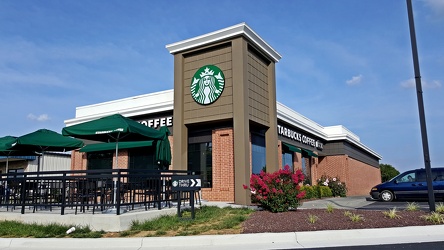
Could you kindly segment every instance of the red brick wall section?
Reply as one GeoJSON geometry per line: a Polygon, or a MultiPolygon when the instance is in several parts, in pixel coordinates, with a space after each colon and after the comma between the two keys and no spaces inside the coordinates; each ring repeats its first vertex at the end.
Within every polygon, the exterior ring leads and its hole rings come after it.
{"type": "Polygon", "coordinates": [[[321,157],[317,169],[313,184],[318,183],[315,181],[323,175],[327,175],[331,177],[339,177],[341,181],[346,183],[348,191],[347,196],[368,195],[371,188],[375,185],[381,183],[381,177],[379,168],[374,167],[354,159],[350,158],[346,155],[333,156],[321,157]]]}
{"type": "MultiPolygon", "coordinates": [[[[232,127],[227,129],[221,129],[213,130],[212,137],[212,158],[213,164],[212,175],[213,179],[212,188],[202,188],[202,199],[213,201],[219,201],[234,202],[234,195],[235,191],[234,180],[234,150],[233,146],[234,140],[232,127]]],[[[244,187],[236,187],[240,189],[244,187]]]]}
{"type": "Polygon", "coordinates": [[[116,154],[114,151],[113,156],[113,169],[128,169],[129,159],[128,154],[128,150],[118,150],[118,156],[117,160],[118,162],[118,166],[115,166],[116,163],[114,162],[116,161],[115,156],[116,158],[116,154]]]}
{"type": "Polygon", "coordinates": [[[71,170],[85,170],[86,168],[86,154],[84,153],[82,153],[77,150],[71,152],[71,170]]]}
{"type": "Polygon", "coordinates": [[[314,175],[312,180],[312,184],[317,184],[317,180],[323,175],[326,175],[332,177],[339,177],[341,181],[346,183],[348,186],[349,178],[348,180],[347,167],[347,156],[343,155],[338,155],[336,156],[332,156],[320,157],[318,166],[316,168],[315,175],[314,175]]]}
{"type": "Polygon", "coordinates": [[[348,157],[348,169],[349,183],[345,183],[348,185],[348,191],[347,195],[351,196],[356,195],[369,195],[370,189],[375,185],[381,183],[381,178],[380,169],[368,165],[364,163],[348,157]]]}
{"type": "Polygon", "coordinates": [[[293,160],[294,167],[294,171],[299,170],[303,171],[302,170],[302,155],[303,154],[295,152],[297,153],[294,153],[294,162],[293,160]]]}

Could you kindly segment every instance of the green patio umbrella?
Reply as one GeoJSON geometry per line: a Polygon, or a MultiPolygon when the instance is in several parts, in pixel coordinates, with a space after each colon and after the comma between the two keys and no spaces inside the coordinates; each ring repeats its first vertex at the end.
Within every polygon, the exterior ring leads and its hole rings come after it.
{"type": "Polygon", "coordinates": [[[156,140],[156,159],[158,163],[164,165],[171,162],[171,155],[168,138],[169,131],[166,133],[167,128],[161,128],[161,131],[156,130],[139,123],[129,118],[127,118],[119,114],[115,114],[109,116],[63,128],[61,133],[66,136],[71,136],[77,138],[99,141],[106,142],[111,142],[115,143],[116,159],[116,167],[118,167],[117,162],[118,164],[117,158],[119,146],[119,142],[126,141],[126,142],[137,141],[156,140]],[[164,153],[160,153],[160,151],[165,151],[164,153]],[[169,154],[169,159],[167,158],[169,154]]]}
{"type": "Polygon", "coordinates": [[[168,168],[171,163],[171,149],[168,137],[170,134],[169,128],[165,127],[161,127],[159,131],[165,136],[165,138],[157,141],[156,150],[156,160],[161,169],[168,169],[168,168]]]}
{"type": "Polygon", "coordinates": [[[2,156],[6,157],[6,173],[8,173],[8,168],[9,158],[12,156],[33,156],[40,155],[35,152],[36,151],[22,150],[8,150],[9,147],[10,149],[10,144],[11,144],[18,138],[14,136],[6,136],[0,138],[0,156],[2,156]]]}
{"type": "MultiPolygon", "coordinates": [[[[6,136],[0,138],[0,156],[2,156],[6,157],[6,173],[10,172],[9,171],[9,158],[12,156],[34,156],[38,155],[35,151],[23,150],[9,150],[7,149],[11,146],[9,145],[14,142],[17,138],[18,137],[12,136],[6,136]]],[[[5,191],[6,193],[8,183],[6,181],[5,186],[5,191]]]]}
{"type": "Polygon", "coordinates": [[[44,165],[44,153],[48,151],[52,151],[61,152],[70,151],[81,147],[85,144],[80,140],[64,136],[58,133],[51,130],[45,129],[40,129],[33,132],[16,138],[13,142],[7,144],[8,150],[25,151],[34,151],[42,154],[42,168],[44,165]]]}

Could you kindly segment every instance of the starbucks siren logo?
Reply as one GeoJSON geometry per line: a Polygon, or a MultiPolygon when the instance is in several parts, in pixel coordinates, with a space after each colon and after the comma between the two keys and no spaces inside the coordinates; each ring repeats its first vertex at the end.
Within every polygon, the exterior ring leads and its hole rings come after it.
{"type": "Polygon", "coordinates": [[[225,78],[223,72],[217,67],[213,65],[206,65],[197,70],[192,79],[191,84],[191,94],[193,98],[197,103],[205,105],[210,104],[216,101],[220,96],[224,88],[225,78]]]}

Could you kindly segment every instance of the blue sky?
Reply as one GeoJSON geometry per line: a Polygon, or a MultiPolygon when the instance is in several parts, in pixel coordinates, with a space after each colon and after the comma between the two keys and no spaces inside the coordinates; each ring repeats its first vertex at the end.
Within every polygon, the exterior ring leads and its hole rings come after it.
{"type": "MultiPolygon", "coordinates": [[[[424,166],[407,12],[406,2],[401,0],[237,1],[98,1],[53,1],[1,0],[0,5],[0,113],[0,136],[11,135],[19,136],[43,127],[60,132],[64,125],[64,120],[75,118],[75,107],[169,89],[173,89],[173,59],[165,45],[245,22],[283,56],[276,66],[277,96],[279,101],[323,126],[343,125],[359,136],[363,143],[383,156],[381,163],[391,164],[400,171],[424,166]]],[[[432,167],[444,166],[443,134],[444,114],[443,88],[444,80],[444,0],[413,0],[415,22],[432,167]]]]}

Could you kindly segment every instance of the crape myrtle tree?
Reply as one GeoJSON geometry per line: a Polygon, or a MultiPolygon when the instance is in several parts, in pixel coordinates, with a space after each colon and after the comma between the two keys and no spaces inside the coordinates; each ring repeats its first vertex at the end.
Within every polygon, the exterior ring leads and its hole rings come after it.
{"type": "Polygon", "coordinates": [[[382,182],[385,182],[391,179],[397,175],[401,173],[389,164],[380,164],[380,169],[382,182]]]}
{"type": "Polygon", "coordinates": [[[260,174],[252,174],[250,178],[250,185],[243,185],[244,189],[249,189],[251,193],[251,202],[261,205],[264,209],[274,213],[281,212],[285,212],[291,209],[296,210],[301,203],[301,199],[305,198],[305,191],[301,191],[301,185],[304,179],[304,176],[301,170],[297,170],[294,174],[287,164],[284,168],[272,173],[261,171],[260,174]]]}

